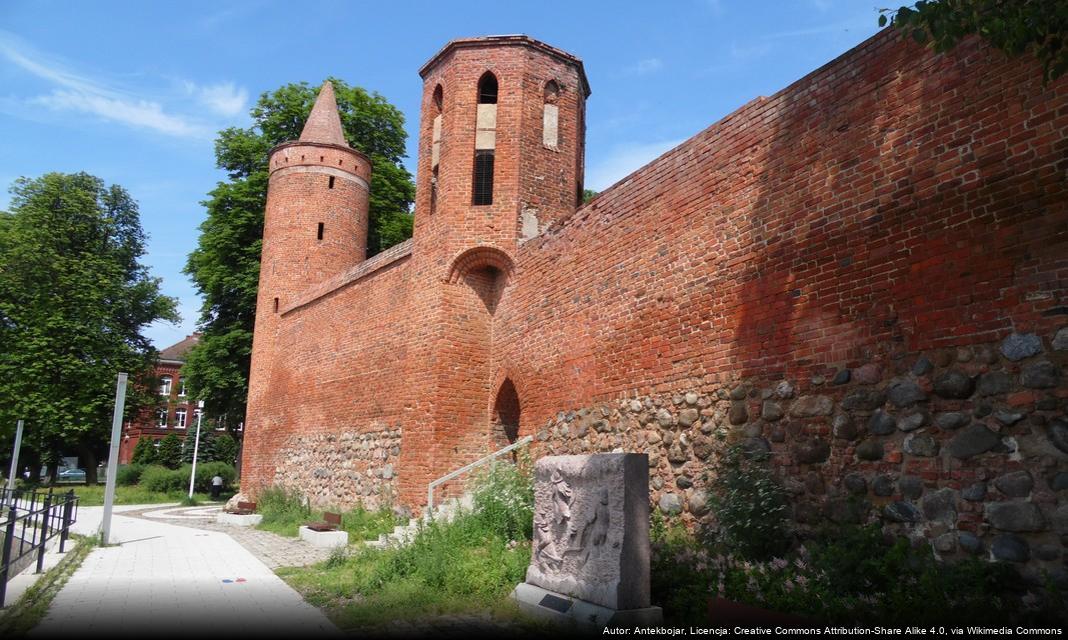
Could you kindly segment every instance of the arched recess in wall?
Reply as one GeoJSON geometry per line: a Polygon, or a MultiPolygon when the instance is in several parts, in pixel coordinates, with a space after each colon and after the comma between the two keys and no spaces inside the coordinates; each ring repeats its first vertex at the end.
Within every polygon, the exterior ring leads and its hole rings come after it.
{"type": "Polygon", "coordinates": [[[432,99],[434,117],[432,123],[431,174],[431,194],[430,211],[432,215],[435,211],[437,202],[439,177],[439,169],[441,150],[443,109],[443,88],[439,83],[433,92],[432,99]]]}
{"type": "Polygon", "coordinates": [[[513,443],[518,439],[521,409],[520,400],[515,386],[510,378],[506,378],[498,388],[495,398],[491,416],[491,437],[495,446],[501,448],[513,443]]]}
{"type": "Polygon", "coordinates": [[[513,263],[510,257],[501,250],[491,247],[475,247],[462,253],[454,259],[445,280],[451,284],[464,283],[471,287],[478,295],[488,312],[492,315],[512,274],[513,263]]]}

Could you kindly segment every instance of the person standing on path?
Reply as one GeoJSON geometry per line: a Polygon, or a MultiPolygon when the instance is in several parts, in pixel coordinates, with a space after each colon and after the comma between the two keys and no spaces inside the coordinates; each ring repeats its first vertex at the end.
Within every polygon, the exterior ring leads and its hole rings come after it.
{"type": "Polygon", "coordinates": [[[217,474],[212,478],[211,495],[212,499],[218,499],[224,482],[223,478],[217,474]]]}

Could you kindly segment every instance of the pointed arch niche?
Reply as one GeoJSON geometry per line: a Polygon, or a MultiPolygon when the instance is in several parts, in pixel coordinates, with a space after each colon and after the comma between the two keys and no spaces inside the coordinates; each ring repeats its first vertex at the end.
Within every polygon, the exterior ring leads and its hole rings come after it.
{"type": "Polygon", "coordinates": [[[521,409],[519,397],[515,386],[510,378],[506,378],[497,390],[491,417],[491,437],[495,448],[501,448],[513,443],[518,439],[521,409]]]}

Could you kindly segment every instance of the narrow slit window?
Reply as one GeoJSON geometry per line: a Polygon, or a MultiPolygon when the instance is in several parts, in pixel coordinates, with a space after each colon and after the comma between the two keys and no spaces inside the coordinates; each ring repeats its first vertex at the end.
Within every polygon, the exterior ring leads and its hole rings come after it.
{"type": "Polygon", "coordinates": [[[317,234],[317,240],[321,240],[323,239],[324,229],[324,225],[323,221],[318,223],[317,234]]]}
{"type": "Polygon", "coordinates": [[[474,170],[473,205],[490,205],[493,201],[494,155],[494,150],[477,150],[475,154],[474,170]]]}
{"type": "Polygon", "coordinates": [[[328,188],[333,190],[335,182],[335,178],[334,176],[330,176],[328,182],[328,188]]]}
{"type": "Polygon", "coordinates": [[[498,82],[493,73],[487,71],[482,77],[479,82],[478,89],[478,104],[497,104],[498,96],[498,82]]]}
{"type": "Polygon", "coordinates": [[[273,300],[273,310],[276,314],[277,313],[279,308],[279,298],[275,297],[273,300]]]}

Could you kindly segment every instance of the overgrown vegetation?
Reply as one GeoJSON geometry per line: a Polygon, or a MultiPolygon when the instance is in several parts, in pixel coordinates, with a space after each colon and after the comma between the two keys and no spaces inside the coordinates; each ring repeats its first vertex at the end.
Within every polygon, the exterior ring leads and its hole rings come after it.
{"type": "Polygon", "coordinates": [[[99,538],[72,535],[68,543],[74,546],[63,558],[32,585],[17,602],[4,609],[3,613],[0,617],[0,636],[10,638],[24,636],[43,619],[56,595],[82,563],[84,559],[92,549],[99,544],[99,538]]]}
{"type": "MultiPolygon", "coordinates": [[[[296,537],[300,526],[310,521],[322,520],[322,510],[314,511],[308,507],[305,498],[298,493],[277,487],[273,487],[262,492],[257,499],[257,512],[264,518],[257,528],[290,537],[296,537]]],[[[342,514],[342,529],[349,533],[350,541],[376,539],[380,534],[392,531],[395,526],[401,523],[388,506],[375,510],[369,510],[361,506],[345,511],[329,507],[324,510],[342,514]]]]}
{"type": "Polygon", "coordinates": [[[787,497],[785,489],[768,467],[769,454],[736,444],[726,448],[713,468],[709,505],[718,520],[720,542],[731,552],[749,559],[765,559],[784,552],[791,540],[787,516],[787,497]]]}
{"type": "Polygon", "coordinates": [[[323,608],[339,626],[345,629],[373,629],[394,620],[425,618],[452,613],[488,611],[499,617],[513,617],[517,611],[507,597],[515,585],[523,581],[530,558],[530,533],[532,522],[533,489],[529,465],[522,462],[517,466],[501,464],[473,481],[474,508],[447,523],[435,523],[425,526],[409,546],[381,551],[359,548],[346,558],[333,558],[316,567],[283,570],[278,572],[312,603],[323,608]]]}
{"type": "Polygon", "coordinates": [[[878,526],[837,528],[825,533],[788,554],[764,561],[750,561],[725,551],[722,546],[703,544],[679,526],[653,527],[652,588],[654,602],[664,607],[665,617],[675,623],[706,621],[708,598],[717,597],[809,618],[818,623],[854,623],[874,620],[922,625],[942,625],[955,622],[987,625],[1063,623],[1064,596],[1049,587],[1038,597],[1013,590],[1018,584],[1012,566],[973,559],[947,563],[936,560],[926,544],[915,548],[904,538],[888,541],[878,526]]]}

